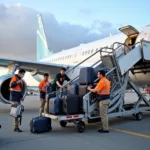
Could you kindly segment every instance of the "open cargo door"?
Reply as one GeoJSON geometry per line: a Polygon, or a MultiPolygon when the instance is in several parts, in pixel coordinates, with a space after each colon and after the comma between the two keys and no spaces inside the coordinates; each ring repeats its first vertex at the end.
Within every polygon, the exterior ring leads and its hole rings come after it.
{"type": "Polygon", "coordinates": [[[121,28],[119,28],[120,31],[129,37],[134,36],[139,34],[139,31],[133,27],[129,25],[121,28]]]}

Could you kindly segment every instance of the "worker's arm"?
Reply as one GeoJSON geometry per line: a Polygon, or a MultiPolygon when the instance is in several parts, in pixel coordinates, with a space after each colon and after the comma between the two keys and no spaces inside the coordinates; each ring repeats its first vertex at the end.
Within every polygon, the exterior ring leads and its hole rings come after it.
{"type": "Polygon", "coordinates": [[[97,93],[101,91],[104,85],[103,82],[99,81],[99,82],[95,88],[93,89],[90,88],[92,87],[88,87],[88,90],[94,93],[97,93]]]}
{"type": "Polygon", "coordinates": [[[20,81],[19,79],[17,82],[16,77],[13,77],[10,82],[10,88],[14,88],[15,87],[20,83],[22,83],[21,79],[20,81]]]}
{"type": "Polygon", "coordinates": [[[65,73],[65,79],[68,81],[70,81],[70,79],[65,73]]]}
{"type": "Polygon", "coordinates": [[[62,87],[64,86],[60,85],[59,81],[56,81],[56,83],[60,88],[64,88],[62,87]]]}

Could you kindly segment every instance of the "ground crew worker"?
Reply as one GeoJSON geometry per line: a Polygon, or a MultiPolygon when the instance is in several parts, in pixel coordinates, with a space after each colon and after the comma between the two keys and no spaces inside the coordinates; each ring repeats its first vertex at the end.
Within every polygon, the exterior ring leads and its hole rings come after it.
{"type": "Polygon", "coordinates": [[[47,112],[47,108],[46,97],[46,91],[48,84],[49,86],[48,78],[49,76],[46,72],[44,75],[44,79],[40,82],[38,88],[39,88],[40,96],[40,113],[39,111],[40,115],[41,117],[43,112],[47,112]]]}
{"type": "Polygon", "coordinates": [[[99,129],[98,132],[103,133],[107,133],[109,132],[108,117],[107,113],[110,102],[110,82],[105,76],[105,71],[101,70],[103,71],[99,71],[98,74],[98,78],[100,79],[97,85],[94,89],[91,89],[91,87],[88,87],[88,90],[92,92],[97,93],[97,99],[99,102],[100,118],[101,116],[102,129],[99,129]]]}
{"type": "Polygon", "coordinates": [[[65,73],[66,69],[65,68],[61,68],[60,73],[57,74],[54,80],[54,81],[51,86],[52,90],[52,92],[57,90],[57,88],[63,88],[63,86],[62,86],[64,81],[66,81],[64,80],[70,81],[70,79],[65,73]]]}
{"type": "MultiPolygon", "coordinates": [[[[10,101],[12,105],[15,104],[20,104],[22,99],[23,102],[23,93],[22,95],[23,83],[22,78],[24,77],[25,71],[26,70],[20,69],[18,73],[19,74],[14,75],[11,80],[9,85],[10,89],[10,101]]],[[[14,132],[21,132],[23,131],[19,129],[19,120],[16,116],[14,119],[14,132]]]]}

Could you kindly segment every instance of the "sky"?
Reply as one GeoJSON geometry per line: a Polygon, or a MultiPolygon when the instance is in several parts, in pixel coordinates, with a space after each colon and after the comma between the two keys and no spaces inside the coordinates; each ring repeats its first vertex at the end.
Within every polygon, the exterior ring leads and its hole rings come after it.
{"type": "Polygon", "coordinates": [[[144,0],[144,2],[139,0],[127,0],[123,1],[119,0],[103,0],[105,1],[99,0],[74,0],[76,1],[70,0],[33,0],[20,0],[19,2],[15,0],[0,0],[1,3],[9,3],[7,4],[21,3],[21,4],[35,9],[41,11],[46,11],[51,13],[55,15],[55,16],[59,22],[65,21],[74,24],[80,24],[86,26],[91,26],[92,24],[95,20],[108,21],[112,23],[116,26],[118,26],[128,24],[132,24],[138,27],[144,26],[145,24],[149,24],[148,15],[150,13],[149,4],[150,6],[150,1],[148,0],[144,0]]]}
{"type": "MultiPolygon", "coordinates": [[[[111,34],[113,35],[119,33],[118,28],[127,25],[133,25],[136,29],[150,24],[149,17],[150,10],[149,8],[150,4],[150,0],[144,0],[144,2],[137,0],[128,0],[124,1],[118,0],[58,0],[22,0],[18,1],[14,0],[0,0],[0,52],[1,56],[0,57],[17,59],[28,60],[36,61],[36,16],[38,12],[42,13],[49,48],[55,52],[65,49],[71,48],[79,45],[82,43],[86,43],[101,39],[102,38],[107,37],[111,34]]],[[[33,85],[38,84],[32,77],[28,74],[26,78],[28,82],[33,85]]],[[[6,69],[5,71],[0,71],[0,75],[1,74],[7,73],[6,69]]]]}

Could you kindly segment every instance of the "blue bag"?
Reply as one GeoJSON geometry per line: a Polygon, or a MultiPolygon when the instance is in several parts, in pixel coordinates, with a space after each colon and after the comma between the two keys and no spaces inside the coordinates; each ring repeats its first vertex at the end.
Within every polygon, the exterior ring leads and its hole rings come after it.
{"type": "Polygon", "coordinates": [[[61,114],[62,113],[62,109],[63,105],[62,98],[54,97],[52,98],[50,98],[49,103],[49,113],[52,114],[56,115],[57,114],[61,114]]]}
{"type": "Polygon", "coordinates": [[[48,131],[52,130],[51,123],[51,119],[50,118],[42,117],[35,117],[37,118],[33,118],[30,122],[30,132],[33,133],[37,133],[50,132],[48,131]]]}

